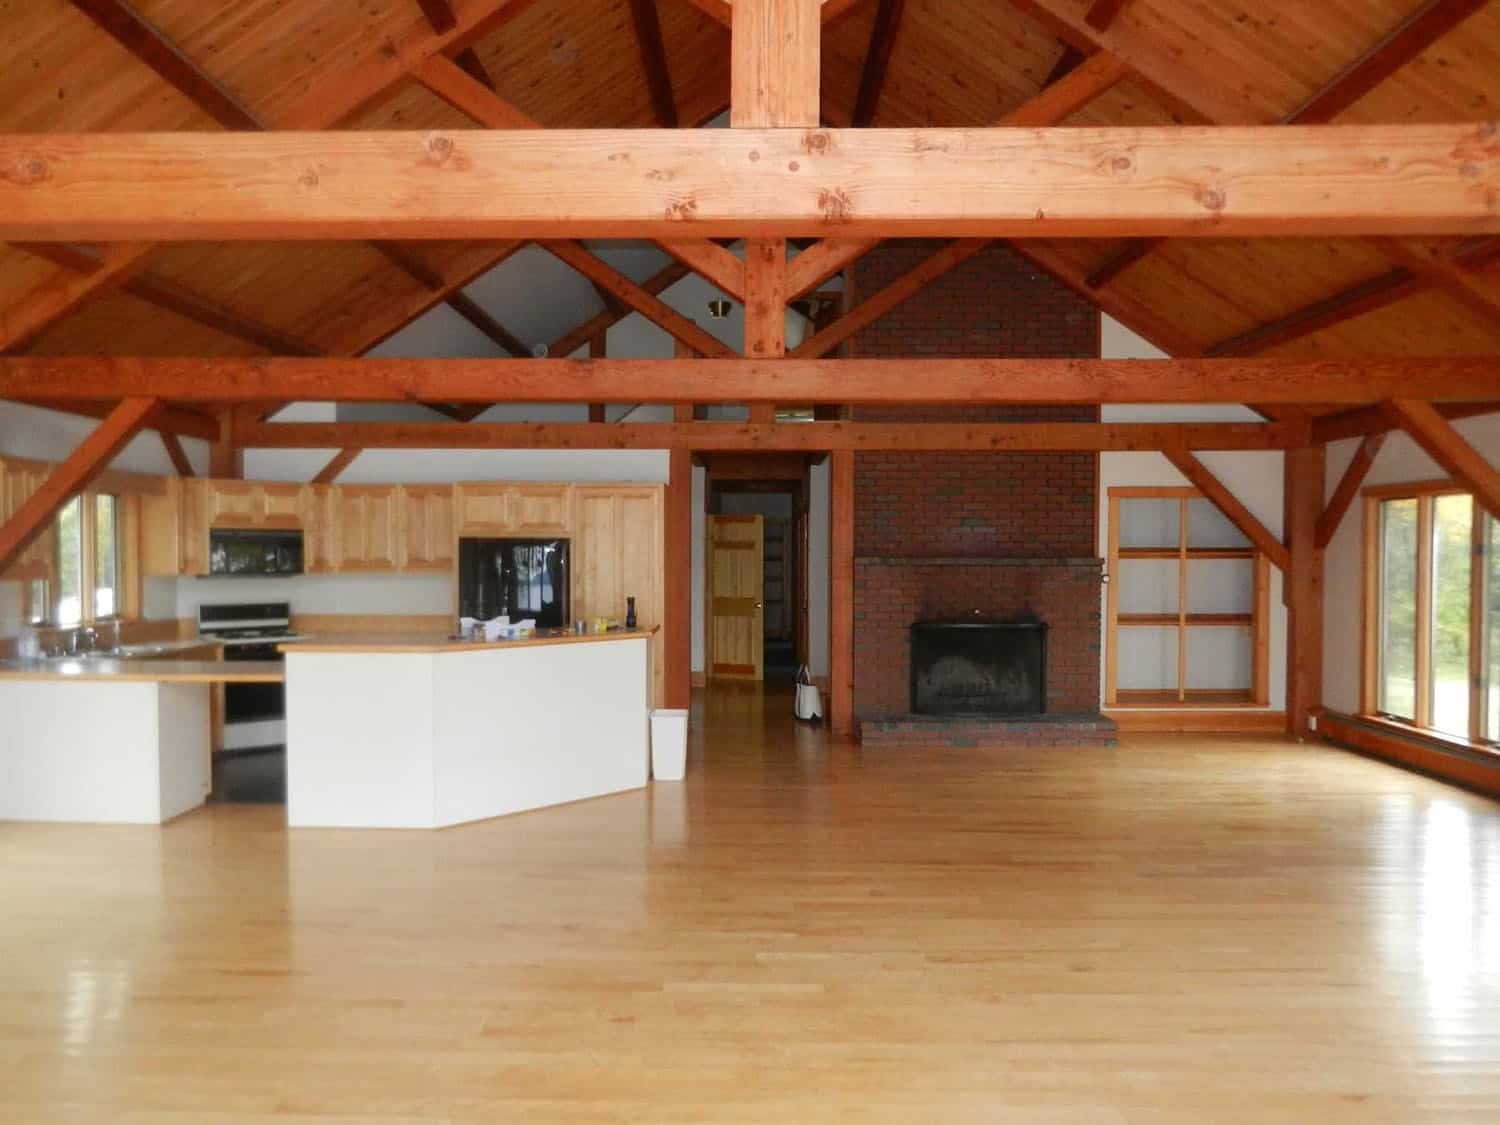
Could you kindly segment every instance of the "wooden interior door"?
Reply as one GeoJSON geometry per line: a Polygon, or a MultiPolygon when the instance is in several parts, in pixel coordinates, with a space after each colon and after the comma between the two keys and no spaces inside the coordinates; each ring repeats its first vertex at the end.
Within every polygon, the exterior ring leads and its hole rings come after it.
{"type": "Polygon", "coordinates": [[[764,517],[759,515],[709,516],[709,547],[708,558],[709,616],[707,627],[710,677],[760,681],[763,677],[764,643],[764,594],[763,571],[764,517]]]}

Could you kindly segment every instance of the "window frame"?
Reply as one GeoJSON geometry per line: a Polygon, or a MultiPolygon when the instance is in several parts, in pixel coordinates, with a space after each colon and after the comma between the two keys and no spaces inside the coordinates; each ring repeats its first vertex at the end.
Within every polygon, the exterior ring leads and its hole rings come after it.
{"type": "Polygon", "coordinates": [[[61,518],[61,508],[54,518],[52,575],[48,581],[46,627],[74,629],[135,620],[139,615],[139,591],[135,529],[138,524],[138,497],[124,490],[105,487],[90,487],[68,499],[69,505],[76,499],[79,505],[80,620],[66,625],[60,622],[59,605],[61,594],[62,542],[56,524],[61,518]],[[95,602],[97,592],[97,504],[100,496],[112,497],[114,502],[115,572],[115,612],[99,616],[95,602]]]}
{"type": "Polygon", "coordinates": [[[1500,748],[1500,731],[1487,731],[1485,703],[1490,689],[1485,664],[1486,629],[1485,608],[1490,564],[1486,534],[1490,516],[1471,491],[1450,478],[1370,487],[1363,490],[1361,716],[1397,726],[1438,741],[1463,743],[1493,750],[1500,748]],[[1473,503],[1470,532],[1469,647],[1469,724],[1466,738],[1432,726],[1434,624],[1434,508],[1439,496],[1468,496],[1473,503]],[[1381,663],[1381,599],[1383,588],[1383,504],[1406,499],[1418,502],[1415,681],[1415,720],[1379,710],[1381,663]]]}

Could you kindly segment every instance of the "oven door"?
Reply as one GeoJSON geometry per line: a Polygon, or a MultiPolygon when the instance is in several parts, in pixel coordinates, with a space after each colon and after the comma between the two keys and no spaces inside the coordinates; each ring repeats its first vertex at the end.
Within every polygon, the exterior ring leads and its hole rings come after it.
{"type": "MultiPolygon", "coordinates": [[[[225,750],[236,750],[284,743],[285,692],[283,683],[226,683],[224,689],[225,750]]],[[[275,644],[226,644],[224,650],[225,661],[282,661],[284,657],[275,644]]]]}

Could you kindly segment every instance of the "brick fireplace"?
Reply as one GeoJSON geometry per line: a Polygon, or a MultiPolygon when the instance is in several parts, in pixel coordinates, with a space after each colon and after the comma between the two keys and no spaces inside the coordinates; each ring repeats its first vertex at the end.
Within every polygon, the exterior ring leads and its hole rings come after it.
{"type": "MultiPolygon", "coordinates": [[[[1093,453],[861,453],[855,458],[854,709],[865,745],[997,744],[1113,741],[1114,726],[1099,716],[1102,564],[1096,550],[1097,459],[1093,453]],[[996,621],[1035,617],[1047,624],[1045,714],[1003,722],[980,718],[911,715],[910,627],[917,622],[977,618],[996,621]]],[[[972,258],[856,339],[860,356],[990,356],[1097,357],[1099,317],[1087,303],[998,244],[972,258]]],[[[954,408],[858,407],[854,418],[881,421],[1095,421],[1098,412],[1090,406],[954,408]]],[[[877,289],[923,260],[937,244],[888,243],[860,262],[855,283],[859,292],[877,289]]]]}

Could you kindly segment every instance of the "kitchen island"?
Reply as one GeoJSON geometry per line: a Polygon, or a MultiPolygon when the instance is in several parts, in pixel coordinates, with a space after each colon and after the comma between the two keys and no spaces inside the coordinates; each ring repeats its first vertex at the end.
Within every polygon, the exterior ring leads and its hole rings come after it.
{"type": "Polygon", "coordinates": [[[287,817],[291,827],[436,828],[644,787],[649,771],[650,643],[654,629],[579,635],[564,633],[485,643],[414,634],[361,634],[315,637],[285,647],[287,692],[287,817]]]}
{"type": "Polygon", "coordinates": [[[160,824],[203,804],[211,788],[210,693],[212,684],[226,682],[280,682],[283,669],[279,663],[91,658],[0,662],[0,820],[160,824]]]}

